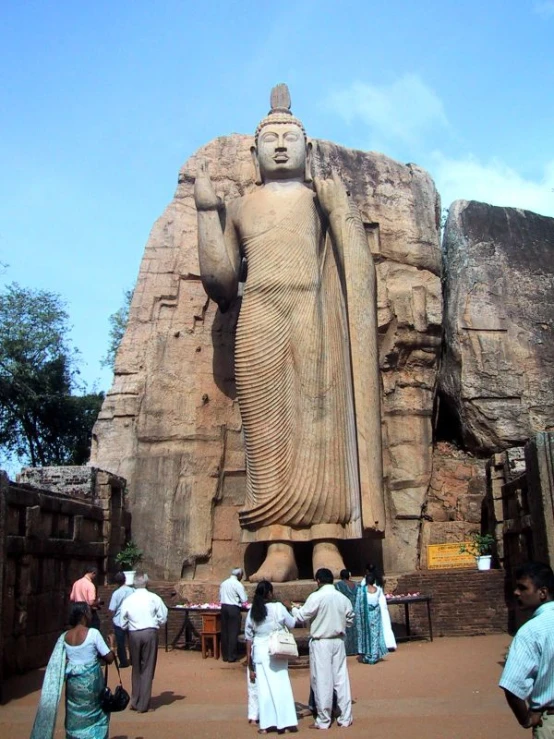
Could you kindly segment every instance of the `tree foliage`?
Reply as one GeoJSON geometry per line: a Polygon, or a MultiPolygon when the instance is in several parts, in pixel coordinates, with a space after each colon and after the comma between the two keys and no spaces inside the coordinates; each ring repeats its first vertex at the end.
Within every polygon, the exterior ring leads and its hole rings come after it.
{"type": "Polygon", "coordinates": [[[67,311],[59,295],[48,291],[27,289],[12,282],[0,296],[0,446],[5,454],[17,456],[21,460],[28,460],[32,466],[44,465],[84,464],[89,456],[91,431],[103,399],[103,393],[73,395],[72,391],[77,389],[77,352],[71,347],[67,338],[69,332],[67,311]]]}
{"type": "Polygon", "coordinates": [[[124,292],[124,301],[121,307],[109,317],[110,328],[109,335],[109,345],[106,355],[101,362],[102,366],[114,369],[117,352],[123,338],[128,321],[130,306],[133,295],[133,290],[129,289],[124,292]]]}

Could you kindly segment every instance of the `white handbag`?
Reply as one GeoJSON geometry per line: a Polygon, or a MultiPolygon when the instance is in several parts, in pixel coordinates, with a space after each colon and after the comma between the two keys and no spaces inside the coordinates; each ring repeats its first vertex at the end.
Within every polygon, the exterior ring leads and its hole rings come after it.
{"type": "Polygon", "coordinates": [[[270,634],[268,640],[268,652],[270,656],[276,657],[287,658],[298,657],[298,648],[294,637],[287,627],[279,624],[275,620],[275,628],[270,634]]]}

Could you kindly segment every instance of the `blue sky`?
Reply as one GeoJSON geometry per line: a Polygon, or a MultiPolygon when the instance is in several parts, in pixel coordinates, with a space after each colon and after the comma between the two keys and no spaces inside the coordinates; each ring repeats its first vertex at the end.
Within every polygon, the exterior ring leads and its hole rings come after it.
{"type": "Polygon", "coordinates": [[[124,290],[133,286],[150,228],[173,196],[179,168],[197,148],[218,135],[253,132],[259,119],[267,112],[270,87],[280,81],[290,84],[294,113],[302,119],[309,135],[356,148],[380,151],[403,162],[415,162],[432,173],[446,208],[456,198],[474,199],[554,215],[554,0],[466,0],[462,2],[424,0],[359,1],[299,0],[295,3],[152,0],[82,2],[3,0],[0,33],[0,63],[4,73],[0,112],[0,260],[9,264],[1,280],[59,292],[67,302],[73,328],[72,339],[82,356],[82,378],[108,390],[112,376],[98,364],[108,345],[109,317],[122,303],[124,290]]]}

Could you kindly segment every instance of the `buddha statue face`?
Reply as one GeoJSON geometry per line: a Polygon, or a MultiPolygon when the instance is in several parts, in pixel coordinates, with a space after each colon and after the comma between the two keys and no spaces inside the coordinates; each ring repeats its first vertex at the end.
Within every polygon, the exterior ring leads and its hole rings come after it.
{"type": "Polygon", "coordinates": [[[257,145],[257,160],[262,180],[266,182],[293,179],[304,180],[306,171],[306,164],[308,149],[303,131],[299,126],[293,123],[269,123],[260,130],[257,145]]]}

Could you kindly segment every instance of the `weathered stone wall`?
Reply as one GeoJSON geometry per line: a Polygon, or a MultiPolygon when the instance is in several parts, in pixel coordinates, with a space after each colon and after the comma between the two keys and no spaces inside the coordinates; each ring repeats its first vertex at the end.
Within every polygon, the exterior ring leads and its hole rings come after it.
{"type": "MultiPolygon", "coordinates": [[[[85,565],[96,565],[101,577],[110,565],[111,559],[120,549],[129,526],[129,520],[123,509],[122,480],[102,471],[84,468],[89,477],[93,472],[97,484],[91,493],[95,503],[22,484],[11,483],[3,472],[0,476],[0,571],[4,575],[0,631],[0,642],[4,648],[2,661],[6,673],[24,671],[45,665],[57,638],[66,624],[70,591],[73,582],[82,576],[85,565]],[[113,491],[113,496],[108,498],[108,491],[113,491]]],[[[49,475],[45,470],[44,479],[49,475]]]]}
{"type": "Polygon", "coordinates": [[[554,219],[512,208],[500,208],[472,201],[457,201],[450,207],[444,235],[445,283],[444,353],[440,376],[440,393],[457,419],[459,433],[466,448],[484,455],[522,444],[537,432],[550,429],[554,422],[554,219]]]}
{"type": "Polygon", "coordinates": [[[33,486],[59,494],[77,498],[87,499],[92,502],[98,494],[96,482],[98,470],[94,467],[78,466],[65,466],[61,467],[31,467],[23,468],[15,480],[19,483],[33,486]]]}
{"type": "Polygon", "coordinates": [[[453,543],[465,541],[473,531],[480,531],[483,500],[486,492],[485,460],[477,458],[447,442],[438,442],[434,448],[433,459],[433,470],[424,511],[424,519],[422,523],[420,546],[420,568],[427,569],[427,545],[453,543]]]}
{"type": "MultiPolygon", "coordinates": [[[[93,433],[92,462],[127,479],[134,538],[147,553],[150,571],[161,577],[219,578],[244,557],[237,515],[245,494],[245,464],[240,417],[234,388],[233,345],[239,302],[223,316],[205,294],[199,276],[193,184],[199,156],[205,157],[218,194],[229,200],[254,187],[250,155],[251,137],[235,135],[219,138],[201,149],[181,170],[176,196],[154,227],[146,247],[130,311],[129,322],[116,361],[114,383],[105,401],[93,433]]],[[[382,155],[348,150],[320,140],[315,147],[317,170],[328,176],[334,168],[344,180],[360,210],[377,271],[385,487],[387,499],[387,533],[380,554],[388,570],[411,570],[416,564],[421,515],[432,467],[432,417],[442,323],[441,260],[438,236],[439,200],[430,176],[414,165],[403,165],[382,155]]]]}

